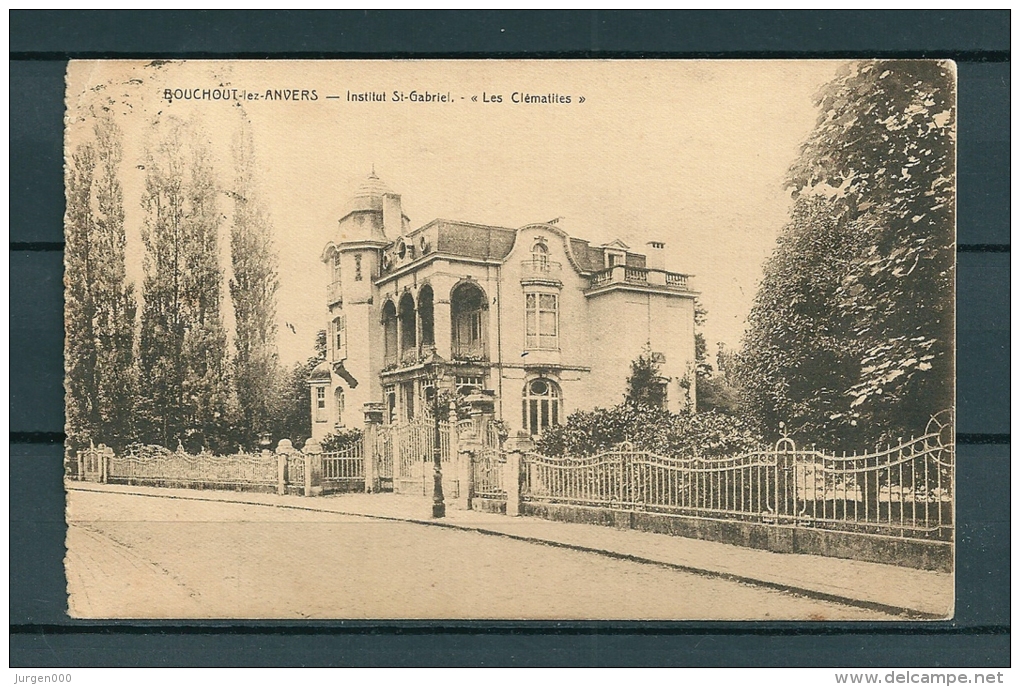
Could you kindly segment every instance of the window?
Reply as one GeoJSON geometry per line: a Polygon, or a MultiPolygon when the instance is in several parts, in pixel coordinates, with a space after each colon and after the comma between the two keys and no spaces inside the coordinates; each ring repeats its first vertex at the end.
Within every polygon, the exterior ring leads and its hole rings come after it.
{"type": "Polygon", "coordinates": [[[407,382],[402,385],[404,405],[404,416],[406,420],[412,420],[415,416],[415,388],[413,382],[407,382]]]}
{"type": "Polygon", "coordinates": [[[456,388],[459,394],[466,395],[482,390],[484,387],[484,376],[472,375],[466,376],[456,376],[456,388]]]}
{"type": "Polygon", "coordinates": [[[414,300],[410,293],[405,293],[401,298],[398,311],[398,318],[400,325],[401,338],[400,345],[402,352],[413,351],[416,347],[416,317],[414,300]]]}
{"type": "Polygon", "coordinates": [[[387,301],[383,308],[384,346],[384,354],[387,365],[393,364],[396,360],[397,354],[397,320],[396,309],[392,301],[387,301]]]}
{"type": "Polygon", "coordinates": [[[347,356],[347,342],[345,322],[345,317],[341,316],[334,319],[332,323],[333,334],[334,360],[344,360],[347,356]]]}
{"type": "Polygon", "coordinates": [[[558,298],[557,294],[541,293],[526,293],[526,337],[525,348],[532,349],[554,350],[558,348],[558,298]]]}
{"type": "Polygon", "coordinates": [[[551,426],[559,425],[562,412],[562,402],[560,390],[557,384],[547,379],[539,378],[528,382],[524,388],[522,408],[522,426],[532,435],[539,435],[551,426]]]}
{"type": "Polygon", "coordinates": [[[337,284],[341,282],[341,256],[338,252],[333,254],[332,271],[332,281],[337,284]]]}
{"type": "Polygon", "coordinates": [[[420,383],[420,392],[421,412],[427,417],[432,417],[437,410],[441,418],[445,416],[445,409],[436,407],[441,398],[437,397],[435,383],[429,379],[422,379],[420,383]]]}
{"type": "Polygon", "coordinates": [[[395,388],[393,385],[389,385],[383,388],[387,411],[387,423],[391,424],[396,422],[396,395],[395,388]]]}
{"type": "Polygon", "coordinates": [[[487,305],[485,293],[477,286],[470,283],[464,283],[457,286],[451,294],[452,346],[454,356],[480,358],[486,357],[485,330],[485,316],[487,305]]]}
{"type": "Polygon", "coordinates": [[[316,386],[315,389],[316,398],[315,415],[315,422],[326,422],[326,390],[325,386],[316,386]]]}
{"type": "Polygon", "coordinates": [[[362,257],[360,253],[356,253],[354,257],[355,265],[355,272],[354,281],[362,281],[362,257]]]}
{"type": "Polygon", "coordinates": [[[668,409],[668,381],[661,379],[654,381],[654,388],[655,400],[657,400],[660,406],[665,409],[668,409]]]}
{"type": "Polygon", "coordinates": [[[343,426],[344,424],[343,420],[344,406],[344,394],[342,388],[337,388],[335,392],[336,422],[336,426],[343,426]]]}
{"type": "Polygon", "coordinates": [[[613,267],[617,265],[624,265],[626,260],[625,255],[617,253],[607,253],[607,267],[613,267]]]}
{"type": "Polygon", "coordinates": [[[549,253],[548,248],[544,242],[540,241],[535,243],[532,249],[532,256],[533,264],[536,269],[547,269],[549,262],[549,253]]]}
{"type": "Polygon", "coordinates": [[[421,288],[418,298],[418,315],[422,346],[435,346],[434,325],[434,296],[432,288],[427,284],[421,288]]]}
{"type": "Polygon", "coordinates": [[[482,320],[480,311],[471,311],[473,312],[460,313],[457,322],[457,342],[466,348],[474,348],[479,345],[481,338],[481,332],[482,320]]]}

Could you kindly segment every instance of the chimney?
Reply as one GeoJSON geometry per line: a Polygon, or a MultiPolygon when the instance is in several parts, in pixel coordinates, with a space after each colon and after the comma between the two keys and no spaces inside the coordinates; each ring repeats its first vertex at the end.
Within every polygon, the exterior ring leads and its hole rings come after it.
{"type": "Polygon", "coordinates": [[[647,243],[646,266],[648,269],[665,271],[665,258],[664,253],[665,243],[658,241],[651,241],[647,243]]]}
{"type": "Polygon", "coordinates": [[[386,236],[392,239],[401,236],[404,228],[402,219],[403,215],[401,203],[401,195],[393,193],[385,193],[382,197],[382,213],[383,229],[386,236]]]}

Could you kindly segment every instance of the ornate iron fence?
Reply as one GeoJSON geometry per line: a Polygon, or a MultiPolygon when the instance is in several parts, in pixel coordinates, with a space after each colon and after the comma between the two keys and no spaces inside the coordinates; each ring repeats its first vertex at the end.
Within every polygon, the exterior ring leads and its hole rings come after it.
{"type": "MultiPolygon", "coordinates": [[[[435,445],[436,425],[432,418],[425,417],[412,422],[379,426],[377,437],[378,470],[381,476],[391,475],[396,490],[403,492],[417,492],[425,489],[425,479],[431,479],[435,445]]],[[[455,456],[456,447],[451,445],[451,424],[446,420],[440,420],[439,425],[440,453],[445,472],[449,469],[455,456]]]]}
{"type": "Polygon", "coordinates": [[[91,446],[78,452],[78,468],[75,475],[78,480],[98,482],[105,480],[105,472],[104,457],[106,453],[106,449],[102,445],[99,447],[91,446]]]}
{"type": "Polygon", "coordinates": [[[951,418],[936,416],[924,435],[875,452],[838,456],[815,450],[799,450],[790,438],[781,439],[773,449],[720,458],[672,458],[634,449],[627,445],[586,458],[548,457],[533,452],[523,455],[524,482],[522,496],[524,500],[767,523],[881,534],[914,539],[951,540],[954,522],[954,447],[951,418]]]}
{"type": "Polygon", "coordinates": [[[324,452],[321,457],[321,485],[324,491],[348,491],[364,488],[365,472],[364,442],[359,440],[340,451],[324,452]]]}
{"type": "Polygon", "coordinates": [[[506,499],[506,492],[504,477],[506,466],[506,456],[500,452],[497,445],[496,449],[485,445],[473,458],[471,463],[473,495],[477,497],[495,499],[506,499]]]}
{"type": "Polygon", "coordinates": [[[278,483],[277,457],[271,454],[255,454],[241,453],[224,456],[202,453],[194,455],[179,451],[171,451],[159,447],[146,446],[142,447],[130,447],[121,455],[109,455],[106,481],[133,484],[174,484],[196,486],[220,486],[234,488],[272,488],[278,483]]]}

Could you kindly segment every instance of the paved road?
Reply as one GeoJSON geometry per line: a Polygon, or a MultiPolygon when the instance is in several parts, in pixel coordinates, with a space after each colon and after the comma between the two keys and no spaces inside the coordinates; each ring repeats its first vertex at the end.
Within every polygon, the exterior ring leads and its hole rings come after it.
{"type": "Polygon", "coordinates": [[[753,586],[681,572],[672,569],[471,532],[337,514],[231,503],[181,500],[123,494],[70,491],[68,497],[67,573],[72,614],[80,617],[225,618],[434,618],[629,619],[879,619],[881,614],[753,586]]]}

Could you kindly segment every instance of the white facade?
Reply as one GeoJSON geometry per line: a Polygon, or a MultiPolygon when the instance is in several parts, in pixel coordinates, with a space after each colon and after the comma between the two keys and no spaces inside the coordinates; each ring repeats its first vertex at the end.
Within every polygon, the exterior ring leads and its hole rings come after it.
{"type": "Polygon", "coordinates": [[[664,244],[650,241],[648,255],[635,253],[619,241],[600,247],[570,236],[553,223],[532,224],[516,229],[437,220],[411,231],[398,196],[385,188],[373,173],[339,222],[336,239],[322,253],[330,273],[327,289],[330,311],[327,360],[310,378],[313,437],[319,439],[340,428],[362,427],[364,403],[383,403],[385,422],[416,418],[431,401],[434,386],[452,395],[479,388],[494,393],[496,414],[514,431],[524,428],[535,435],[574,411],[614,405],[623,400],[631,362],[647,350],[658,360],[669,409],[676,411],[694,401],[694,297],[688,276],[666,271],[661,263],[664,244]]]}

